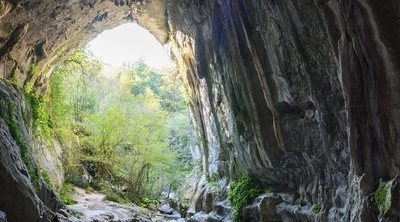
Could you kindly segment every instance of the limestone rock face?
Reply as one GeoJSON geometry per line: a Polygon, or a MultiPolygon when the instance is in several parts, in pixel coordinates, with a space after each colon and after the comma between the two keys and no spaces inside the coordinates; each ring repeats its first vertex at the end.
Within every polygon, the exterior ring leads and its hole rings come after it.
{"type": "Polygon", "coordinates": [[[34,221],[49,221],[52,215],[52,211],[56,211],[62,206],[53,192],[47,185],[40,180],[38,170],[35,162],[32,157],[31,148],[31,143],[29,130],[31,123],[29,113],[29,109],[22,95],[12,86],[0,81],[0,179],[0,209],[5,212],[9,221],[27,221],[27,219],[34,221]]]}
{"type": "MultiPolygon", "coordinates": [[[[376,221],[379,212],[368,196],[376,190],[380,180],[387,181],[397,176],[399,165],[399,105],[400,100],[399,75],[400,32],[392,28],[400,26],[396,16],[400,11],[400,3],[393,1],[376,2],[372,1],[325,1],[291,0],[277,1],[266,0],[262,1],[199,1],[191,4],[187,1],[170,3],[169,23],[184,64],[188,67],[187,75],[192,91],[192,105],[202,141],[202,155],[205,174],[209,176],[233,177],[239,173],[251,175],[254,180],[264,187],[270,187],[283,198],[276,208],[280,221],[376,221]],[[321,206],[321,212],[312,213],[313,206],[321,206]]],[[[394,209],[383,218],[400,218],[394,209]]]]}
{"type": "MultiPolygon", "coordinates": [[[[41,92],[46,91],[48,71],[70,51],[86,42],[100,31],[128,21],[137,21],[152,32],[163,43],[168,43],[181,71],[186,74],[191,90],[191,106],[197,130],[198,148],[206,180],[230,181],[240,174],[249,175],[259,186],[272,188],[279,201],[265,201],[258,204],[281,221],[400,221],[397,197],[393,199],[392,210],[383,216],[370,198],[381,182],[390,181],[398,175],[400,163],[400,75],[400,2],[391,0],[374,1],[370,0],[259,0],[240,1],[214,0],[183,1],[167,0],[139,1],[135,0],[35,1],[23,1],[5,0],[0,3],[0,77],[15,80],[21,86],[33,86],[34,90],[41,92]],[[37,64],[41,71],[37,74],[30,72],[31,64],[37,64]],[[313,213],[312,206],[320,206],[320,211],[313,213]]],[[[220,193],[213,201],[213,209],[207,204],[200,204],[201,218],[208,213],[212,219],[228,220],[229,216],[220,217],[219,212],[228,212],[216,205],[226,200],[228,183],[223,183],[220,193]]],[[[209,204],[210,193],[194,197],[209,204]]],[[[6,140],[1,140],[0,147],[14,147],[6,140]]],[[[28,182],[7,178],[11,182],[22,185],[28,182]]],[[[248,210],[249,214],[263,213],[262,210],[248,210]]],[[[261,218],[255,215],[243,215],[253,218],[261,218]]]]}

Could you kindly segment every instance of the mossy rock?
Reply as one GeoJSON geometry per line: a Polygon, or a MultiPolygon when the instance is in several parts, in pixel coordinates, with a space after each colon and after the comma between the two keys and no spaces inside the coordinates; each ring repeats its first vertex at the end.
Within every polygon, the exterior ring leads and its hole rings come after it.
{"type": "Polygon", "coordinates": [[[320,213],[322,209],[322,208],[321,204],[317,203],[319,204],[314,204],[311,208],[311,212],[315,215],[320,213]]]}
{"type": "Polygon", "coordinates": [[[256,197],[265,192],[265,191],[255,184],[253,183],[249,177],[241,177],[231,183],[230,186],[230,190],[228,194],[228,197],[232,205],[234,211],[233,214],[233,221],[239,221],[240,219],[240,213],[244,207],[252,202],[256,197]]]}
{"type": "Polygon", "coordinates": [[[391,191],[393,181],[390,181],[386,183],[381,183],[377,189],[373,194],[372,199],[372,201],[379,210],[381,214],[386,215],[389,211],[391,209],[392,203],[392,189],[391,191]]]}

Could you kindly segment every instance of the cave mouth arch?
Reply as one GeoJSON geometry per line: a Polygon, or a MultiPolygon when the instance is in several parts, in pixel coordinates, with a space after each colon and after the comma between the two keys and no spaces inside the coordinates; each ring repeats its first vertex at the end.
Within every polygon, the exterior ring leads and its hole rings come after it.
{"type": "MultiPolygon", "coordinates": [[[[127,200],[137,202],[156,197],[167,188],[168,193],[179,190],[179,185],[183,183],[185,176],[193,166],[189,148],[189,121],[188,108],[182,95],[182,85],[168,73],[162,73],[141,61],[119,67],[111,67],[105,70],[101,68],[96,60],[92,58],[83,51],[79,50],[66,59],[65,62],[56,67],[50,77],[49,103],[51,115],[52,129],[61,144],[74,144],[63,148],[65,182],[74,184],[78,186],[88,186],[97,189],[95,184],[99,182],[106,197],[112,200],[127,200]]],[[[45,158],[37,157],[39,167],[45,166],[45,158]]],[[[42,171],[49,175],[53,176],[54,166],[42,171]]],[[[36,122],[47,122],[43,118],[36,122]]],[[[163,52],[161,47],[157,53],[163,52]]],[[[117,48],[116,53],[121,53],[117,48]]]]}
{"type": "Polygon", "coordinates": [[[6,1],[1,6],[0,18],[2,26],[5,27],[0,36],[3,41],[0,53],[0,60],[2,64],[0,68],[0,77],[13,80],[19,86],[34,85],[34,89],[39,93],[44,93],[47,89],[47,82],[49,75],[56,64],[61,62],[76,49],[85,45],[101,32],[108,30],[129,22],[135,22],[150,32],[163,45],[170,42],[171,28],[168,24],[168,2],[161,0],[148,1],[144,0],[130,0],[126,1],[116,0],[114,1],[89,1],[59,2],[52,4],[46,1],[36,2],[27,2],[23,3],[10,1],[6,1]],[[29,15],[34,15],[37,19],[29,19],[29,15]],[[20,16],[23,11],[27,16],[20,16]],[[31,67],[35,68],[33,73],[31,67]]]}

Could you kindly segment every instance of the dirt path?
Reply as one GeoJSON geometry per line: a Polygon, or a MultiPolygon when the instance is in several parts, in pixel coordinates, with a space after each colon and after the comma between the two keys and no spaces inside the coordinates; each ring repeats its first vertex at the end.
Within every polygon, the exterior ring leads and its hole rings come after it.
{"type": "Polygon", "coordinates": [[[76,219],[83,222],[103,222],[108,221],[112,222],[116,221],[127,222],[135,221],[146,222],[159,222],[163,221],[178,222],[184,222],[185,220],[181,218],[180,219],[175,215],[172,219],[170,215],[164,215],[158,212],[154,212],[147,209],[132,205],[121,204],[114,202],[105,200],[105,195],[98,193],[89,193],[84,190],[80,188],[74,188],[74,192],[71,197],[74,200],[78,202],[73,205],[67,207],[79,214],[76,219]]]}

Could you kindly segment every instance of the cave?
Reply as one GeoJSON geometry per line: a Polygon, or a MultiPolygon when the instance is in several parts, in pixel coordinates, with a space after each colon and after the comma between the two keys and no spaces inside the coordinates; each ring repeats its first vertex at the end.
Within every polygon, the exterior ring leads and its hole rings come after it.
{"type": "Polygon", "coordinates": [[[0,6],[0,221],[48,221],[58,221],[58,210],[62,207],[54,193],[43,185],[38,193],[33,192],[30,174],[22,159],[28,157],[36,168],[33,155],[23,156],[21,150],[32,150],[31,123],[24,123],[24,115],[30,116],[29,107],[20,92],[20,88],[31,88],[37,95],[48,91],[48,80],[52,69],[76,49],[84,45],[100,32],[127,22],[136,22],[151,32],[161,44],[170,46],[172,57],[190,85],[191,109],[196,128],[203,172],[192,183],[192,221],[231,221],[232,213],[228,200],[229,184],[245,175],[266,192],[238,212],[240,221],[400,221],[399,184],[400,150],[399,136],[400,130],[400,2],[391,0],[374,1],[348,0],[264,0],[258,1],[228,0],[77,0],[50,1],[2,0],[0,6]],[[218,181],[218,190],[208,188],[207,181],[218,181]]]}

